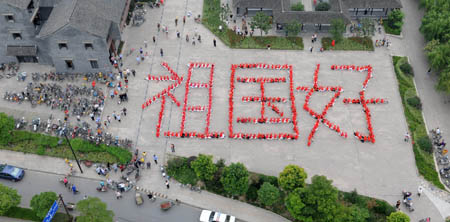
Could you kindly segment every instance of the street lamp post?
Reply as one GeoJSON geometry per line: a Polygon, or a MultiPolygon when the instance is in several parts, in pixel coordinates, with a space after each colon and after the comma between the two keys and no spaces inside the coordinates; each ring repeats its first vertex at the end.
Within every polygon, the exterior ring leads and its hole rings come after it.
{"type": "Polygon", "coordinates": [[[83,171],[80,164],[78,159],[77,156],[76,156],[74,151],[68,138],[66,133],[64,133],[64,135],[70,148],[73,155],[76,161],[81,173],[83,173],[83,171]]]}

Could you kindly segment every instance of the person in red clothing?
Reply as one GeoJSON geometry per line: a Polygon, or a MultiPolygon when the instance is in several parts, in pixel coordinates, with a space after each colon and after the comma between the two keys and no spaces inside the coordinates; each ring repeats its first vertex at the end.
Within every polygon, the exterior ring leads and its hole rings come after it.
{"type": "Polygon", "coordinates": [[[92,86],[94,89],[96,84],[95,80],[92,82],[92,86]]]}

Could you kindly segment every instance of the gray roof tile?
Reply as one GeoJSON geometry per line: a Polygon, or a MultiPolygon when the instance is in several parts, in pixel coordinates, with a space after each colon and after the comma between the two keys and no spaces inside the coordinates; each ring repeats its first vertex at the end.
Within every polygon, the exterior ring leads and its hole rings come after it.
{"type": "Polygon", "coordinates": [[[39,33],[39,37],[45,37],[53,33],[66,26],[71,26],[81,31],[85,31],[94,35],[102,37],[107,37],[112,22],[119,24],[124,7],[125,9],[126,0],[62,0],[56,4],[49,18],[44,25],[39,33]]]}

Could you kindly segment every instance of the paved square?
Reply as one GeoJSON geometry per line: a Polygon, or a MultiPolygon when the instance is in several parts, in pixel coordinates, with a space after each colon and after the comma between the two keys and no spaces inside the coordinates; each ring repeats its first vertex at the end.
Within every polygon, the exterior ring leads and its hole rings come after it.
{"type": "MultiPolygon", "coordinates": [[[[189,10],[194,15],[200,14],[202,0],[195,0],[190,2],[168,1],[163,8],[149,10],[146,16],[147,21],[140,27],[130,27],[124,34],[126,41],[124,52],[143,46],[144,39],[149,42],[149,47],[143,49],[151,54],[140,65],[136,65],[135,57],[137,52],[125,58],[124,66],[137,69],[137,78],[129,80],[129,102],[119,105],[128,107],[128,115],[120,123],[114,122],[110,127],[110,132],[132,139],[139,149],[162,156],[168,151],[171,143],[176,144],[176,155],[191,156],[200,153],[211,154],[228,162],[243,162],[251,171],[276,175],[288,164],[296,164],[304,167],[309,175],[321,174],[331,178],[339,189],[346,190],[356,189],[361,193],[393,201],[396,195],[403,189],[415,189],[418,181],[413,154],[409,144],[403,142],[403,136],[407,129],[390,56],[383,53],[367,52],[323,52],[260,50],[231,50],[218,41],[218,48],[213,47],[213,35],[201,25],[194,22],[192,17],[188,18],[186,25],[180,24],[175,28],[174,18],[181,18],[189,10]],[[292,65],[293,94],[295,98],[295,108],[297,115],[298,139],[250,140],[229,138],[230,79],[232,65],[242,63],[292,65]],[[319,63],[318,82],[320,86],[342,87],[343,91],[326,113],[326,119],[348,134],[348,139],[320,122],[310,147],[307,140],[317,120],[303,108],[307,92],[295,90],[300,86],[314,87],[314,73],[319,63]],[[369,104],[376,143],[362,143],[352,135],[355,130],[368,135],[366,115],[361,104],[343,104],[343,98],[358,98],[367,74],[363,72],[330,69],[333,64],[342,65],[373,66],[373,75],[365,91],[365,98],[383,98],[389,100],[388,104],[369,104]],[[159,76],[172,75],[160,64],[164,62],[184,80],[172,93],[181,106],[176,105],[168,95],[165,99],[164,114],[161,120],[161,135],[157,137],[157,128],[161,106],[161,99],[142,109],[142,104],[168,87],[174,81],[145,81],[148,74],[159,76]],[[185,97],[187,76],[190,62],[214,64],[213,87],[190,88],[186,101],[185,97]],[[211,89],[211,103],[209,132],[224,132],[226,139],[170,138],[164,136],[164,132],[180,132],[182,121],[186,132],[204,132],[207,122],[207,112],[189,112],[183,105],[209,107],[209,89],[211,89]],[[193,44],[185,42],[186,33],[192,38],[197,33],[201,35],[202,43],[193,44]],[[169,26],[169,34],[157,32],[156,23],[169,26]],[[151,43],[152,36],[157,36],[157,44],[151,43]],[[181,32],[181,40],[176,37],[176,30],[181,32]],[[160,57],[160,49],[164,49],[164,56],[160,57]],[[183,121],[183,109],[186,114],[183,121]]],[[[257,83],[245,83],[234,81],[235,89],[233,97],[233,132],[263,133],[267,134],[283,132],[294,134],[293,124],[271,124],[238,123],[237,118],[261,118],[261,102],[242,102],[244,96],[261,97],[261,85],[257,83]]],[[[293,118],[290,96],[290,79],[288,70],[238,69],[235,76],[252,78],[265,77],[269,78],[286,77],[286,83],[264,83],[265,97],[287,98],[286,102],[276,102],[276,107],[283,113],[283,117],[266,104],[264,114],[268,118],[293,118]]],[[[309,108],[320,114],[336,93],[328,90],[311,94],[309,108]]],[[[29,105],[13,104],[1,101],[1,110],[19,117],[29,110],[29,105]]],[[[192,70],[192,83],[210,83],[210,69],[200,68],[192,70]]],[[[114,111],[120,111],[116,101],[107,100],[103,120],[114,111]]],[[[9,80],[0,82],[1,93],[14,87],[9,80]]],[[[49,108],[39,107],[32,111],[46,118],[49,108]]],[[[22,91],[25,85],[20,83],[17,89],[22,91]]],[[[143,178],[145,182],[151,183],[153,178],[143,178]]]]}

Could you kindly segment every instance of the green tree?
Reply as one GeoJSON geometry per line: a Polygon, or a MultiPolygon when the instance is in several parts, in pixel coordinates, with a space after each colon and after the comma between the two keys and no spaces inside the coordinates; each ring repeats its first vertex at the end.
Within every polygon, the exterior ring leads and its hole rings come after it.
{"type": "Polygon", "coordinates": [[[54,192],[42,192],[42,193],[34,195],[31,200],[30,205],[38,218],[44,219],[55,200],[59,199],[58,198],[57,194],[54,192]]]}
{"type": "Polygon", "coordinates": [[[209,180],[213,179],[214,175],[217,170],[217,168],[212,159],[213,157],[209,155],[200,154],[196,160],[192,162],[191,163],[191,167],[194,171],[196,173],[197,177],[205,181],[209,181],[209,180]]]}
{"type": "Polygon", "coordinates": [[[220,180],[223,185],[225,192],[233,196],[236,196],[241,195],[247,192],[249,185],[249,174],[245,166],[241,163],[232,163],[231,165],[224,168],[222,176],[220,180]]]}
{"type": "Polygon", "coordinates": [[[422,23],[420,29],[420,30],[428,41],[435,39],[441,42],[446,42],[450,40],[450,23],[449,19],[450,15],[450,9],[446,10],[440,8],[434,7],[426,13],[422,19],[422,23]]]}
{"type": "Polygon", "coordinates": [[[297,188],[292,192],[289,193],[285,200],[285,205],[288,211],[294,219],[300,220],[304,219],[303,215],[302,214],[305,207],[305,205],[302,201],[300,191],[301,188],[297,188]]]}
{"type": "Polygon", "coordinates": [[[307,177],[307,173],[304,170],[304,169],[296,165],[287,165],[284,169],[279,175],[278,182],[281,188],[286,191],[291,191],[297,188],[304,187],[305,185],[305,181],[307,177]]]}
{"type": "Polygon", "coordinates": [[[404,13],[400,10],[396,9],[398,10],[394,10],[390,12],[389,11],[387,22],[388,26],[392,28],[393,29],[400,29],[400,31],[403,24],[404,13]]]}
{"type": "Polygon", "coordinates": [[[5,145],[9,143],[10,140],[11,142],[12,137],[11,133],[14,128],[14,120],[12,117],[8,116],[4,113],[0,113],[0,145],[5,145]]]}
{"type": "Polygon", "coordinates": [[[258,12],[255,16],[252,17],[252,21],[250,22],[250,26],[252,30],[256,29],[260,29],[260,34],[262,37],[262,34],[263,30],[265,34],[268,34],[269,28],[270,30],[272,26],[271,23],[271,17],[262,12],[258,12]]]}
{"type": "Polygon", "coordinates": [[[315,11],[327,11],[331,8],[330,4],[329,4],[326,2],[320,2],[320,4],[319,2],[315,8],[315,11]]]}
{"type": "Polygon", "coordinates": [[[425,48],[426,53],[432,67],[437,70],[441,70],[447,67],[450,63],[449,59],[450,57],[450,40],[449,42],[444,44],[440,43],[436,40],[433,40],[429,42],[425,48]]]}
{"type": "Polygon", "coordinates": [[[222,4],[222,5],[220,9],[220,17],[222,21],[225,21],[228,17],[230,13],[231,15],[231,11],[230,8],[228,4],[222,4]]]}
{"type": "Polygon", "coordinates": [[[286,28],[286,31],[289,36],[297,36],[297,34],[301,31],[301,27],[302,25],[296,21],[294,20],[291,21],[291,22],[287,24],[285,28],[286,28]]]}
{"type": "Polygon", "coordinates": [[[280,196],[279,189],[273,185],[268,182],[264,182],[260,189],[258,191],[258,199],[262,204],[266,206],[270,206],[274,204],[279,198],[280,196]]]}
{"type": "Polygon", "coordinates": [[[341,19],[334,19],[331,21],[331,25],[330,32],[332,35],[334,40],[337,42],[341,41],[343,37],[343,34],[346,30],[346,26],[343,20],[341,19]]]}
{"type": "Polygon", "coordinates": [[[299,3],[292,5],[291,8],[292,11],[304,11],[304,6],[300,1],[299,3]]]}
{"type": "Polygon", "coordinates": [[[437,89],[439,90],[447,93],[450,94],[450,66],[449,66],[439,74],[439,80],[436,86],[437,89]]]}
{"type": "Polygon", "coordinates": [[[410,220],[409,216],[404,213],[400,211],[398,211],[390,214],[387,218],[387,222],[410,222],[410,220]]]}
{"type": "Polygon", "coordinates": [[[289,194],[286,205],[287,208],[294,218],[301,221],[310,222],[318,222],[333,221],[333,219],[339,215],[338,193],[338,190],[332,185],[332,181],[327,179],[325,176],[318,176],[316,175],[312,177],[312,183],[304,188],[298,188],[289,194]],[[292,204],[300,204],[300,206],[296,206],[292,204]]]}
{"type": "Polygon", "coordinates": [[[10,208],[15,207],[19,205],[21,200],[21,196],[18,194],[16,190],[4,185],[0,183],[0,215],[4,215],[10,208]]]}
{"type": "Polygon", "coordinates": [[[77,217],[77,222],[112,222],[113,220],[114,215],[113,211],[109,210],[107,210],[107,205],[98,198],[96,197],[89,197],[89,198],[82,200],[77,203],[76,208],[80,213],[80,216],[77,217]]]}

